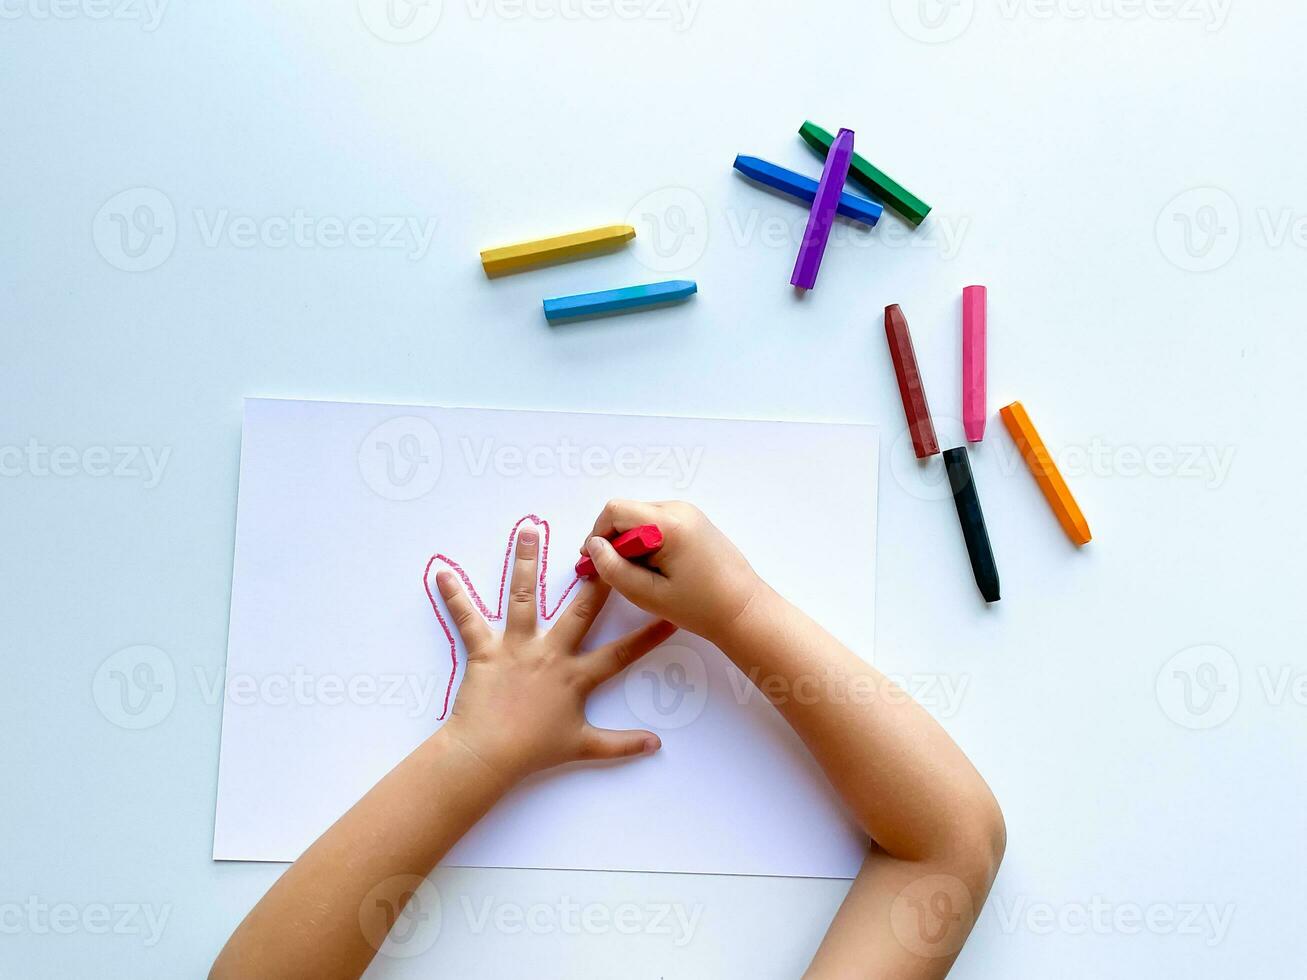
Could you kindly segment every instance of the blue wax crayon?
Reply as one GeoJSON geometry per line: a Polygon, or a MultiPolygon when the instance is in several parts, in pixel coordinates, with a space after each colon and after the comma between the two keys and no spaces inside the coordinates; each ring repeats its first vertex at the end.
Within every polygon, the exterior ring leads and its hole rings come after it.
{"type": "Polygon", "coordinates": [[[546,318],[551,321],[604,314],[626,312],[646,307],[686,299],[697,291],[697,283],[693,281],[676,280],[643,285],[638,285],[544,300],[544,310],[546,318]]]}
{"type": "MultiPolygon", "coordinates": [[[[767,186],[810,204],[814,201],[818,185],[818,181],[755,157],[736,156],[734,167],[746,176],[767,186]]],[[[882,204],[847,192],[841,192],[836,213],[872,227],[876,225],[884,210],[882,204]]]]}

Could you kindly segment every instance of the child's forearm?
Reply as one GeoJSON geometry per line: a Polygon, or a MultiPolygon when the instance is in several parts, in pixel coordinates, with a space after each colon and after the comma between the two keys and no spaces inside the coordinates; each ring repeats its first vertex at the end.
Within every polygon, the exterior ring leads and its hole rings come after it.
{"type": "MultiPolygon", "coordinates": [[[[991,854],[994,867],[1003,849],[1003,824],[999,808],[983,779],[952,740],[921,706],[795,607],[764,585],[747,607],[719,636],[711,637],[739,669],[770,699],[805,743],[864,830],[889,855],[907,861],[986,861],[991,854]]],[[[984,868],[975,868],[975,877],[983,877],[984,868]]]]}
{"type": "Polygon", "coordinates": [[[587,581],[547,632],[539,628],[536,595],[540,574],[538,530],[524,527],[516,538],[504,632],[495,633],[452,571],[437,573],[434,582],[465,647],[464,670],[453,714],[442,728],[405,759],[307,850],[239,926],[213,966],[212,977],[356,977],[362,974],[409,902],[411,915],[396,931],[408,941],[429,913],[419,907],[423,879],[443,856],[510,788],[533,773],[582,760],[612,760],[656,752],[661,744],[652,731],[610,731],[589,725],[584,710],[589,693],[668,638],[676,629],[666,622],[654,621],[581,657],[576,655],[608,598],[607,586],[587,581]]]}
{"type": "Polygon", "coordinates": [[[249,914],[220,953],[210,977],[356,977],[362,974],[420,878],[428,874],[444,855],[510,787],[508,781],[493,770],[451,732],[441,730],[408,756],[310,847],[249,914]]]}

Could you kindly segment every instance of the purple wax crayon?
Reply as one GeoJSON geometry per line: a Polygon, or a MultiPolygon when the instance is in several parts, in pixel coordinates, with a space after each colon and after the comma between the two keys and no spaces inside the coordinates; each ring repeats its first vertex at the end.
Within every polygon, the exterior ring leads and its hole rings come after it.
{"type": "Polygon", "coordinates": [[[854,131],[841,128],[831,146],[811,209],[791,281],[791,285],[805,289],[813,289],[849,170],[854,148],[854,131]]]}

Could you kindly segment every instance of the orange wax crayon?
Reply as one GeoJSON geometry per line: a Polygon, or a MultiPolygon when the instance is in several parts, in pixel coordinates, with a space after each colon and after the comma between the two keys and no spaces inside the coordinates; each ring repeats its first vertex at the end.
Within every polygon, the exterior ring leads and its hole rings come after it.
{"type": "Polygon", "coordinates": [[[1000,416],[1050,505],[1066,533],[1077,546],[1083,546],[1093,538],[1086,520],[1022,404],[1018,401],[1000,409],[1000,416]]]}

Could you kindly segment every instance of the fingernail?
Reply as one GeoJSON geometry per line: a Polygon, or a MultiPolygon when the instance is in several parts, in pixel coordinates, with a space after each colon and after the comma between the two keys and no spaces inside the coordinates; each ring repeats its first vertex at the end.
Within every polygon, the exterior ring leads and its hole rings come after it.
{"type": "Polygon", "coordinates": [[[661,742],[656,736],[649,736],[644,740],[642,748],[642,754],[648,755],[657,752],[661,747],[661,742]]]}
{"type": "Polygon", "coordinates": [[[518,540],[519,546],[533,546],[537,544],[539,539],[539,533],[534,529],[524,529],[519,532],[518,540]]]}

